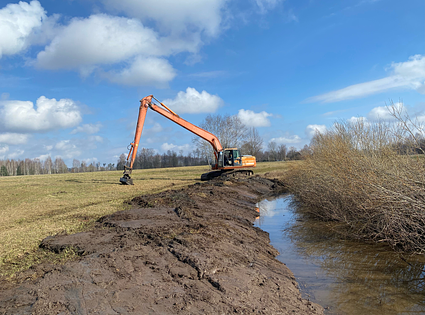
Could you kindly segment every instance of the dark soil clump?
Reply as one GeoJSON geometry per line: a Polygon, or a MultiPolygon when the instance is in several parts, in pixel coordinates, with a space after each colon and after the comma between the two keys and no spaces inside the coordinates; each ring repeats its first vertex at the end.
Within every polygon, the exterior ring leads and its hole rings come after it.
{"type": "Polygon", "coordinates": [[[279,254],[269,243],[268,234],[252,224],[258,214],[255,209],[255,203],[266,195],[283,193],[284,188],[281,183],[255,176],[250,178],[217,179],[204,183],[198,183],[187,188],[134,198],[131,202],[133,208],[101,218],[93,230],[72,235],[60,235],[49,237],[43,240],[40,247],[58,253],[71,247],[82,257],[77,261],[70,261],[62,265],[40,265],[25,273],[42,275],[36,279],[29,279],[17,284],[9,284],[0,289],[0,314],[231,314],[323,314],[322,307],[301,298],[294,276],[286,266],[274,258],[279,254]]]}

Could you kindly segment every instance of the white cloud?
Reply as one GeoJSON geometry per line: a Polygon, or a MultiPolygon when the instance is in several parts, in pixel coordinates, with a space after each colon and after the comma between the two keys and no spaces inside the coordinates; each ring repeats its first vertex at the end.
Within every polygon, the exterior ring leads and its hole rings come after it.
{"type": "Polygon", "coordinates": [[[155,31],[144,26],[139,20],[100,14],[96,14],[84,19],[75,17],[67,26],[62,28],[47,47],[37,55],[35,66],[46,69],[77,69],[83,77],[89,76],[96,70],[100,76],[114,83],[133,86],[152,85],[160,88],[167,87],[167,83],[176,76],[176,71],[164,57],[180,52],[197,52],[200,39],[193,38],[187,41],[168,37],[162,37],[155,31]],[[109,70],[103,70],[106,68],[114,67],[109,70]]]}
{"type": "Polygon", "coordinates": [[[9,154],[8,153],[8,158],[11,159],[15,159],[23,155],[25,151],[23,150],[18,149],[17,151],[16,149],[16,151],[9,154]]]}
{"type": "Polygon", "coordinates": [[[110,16],[103,14],[93,15],[85,19],[77,18],[72,19],[69,25],[63,28],[46,48],[38,54],[36,65],[42,68],[49,69],[70,69],[84,67],[89,67],[101,64],[111,64],[125,60],[138,54],[143,53],[150,55],[156,55],[161,54],[157,35],[153,30],[146,28],[137,20],[110,16]]]}
{"type": "Polygon", "coordinates": [[[222,21],[221,13],[227,0],[181,0],[177,1],[173,0],[146,0],[142,1],[136,0],[123,0],[119,1],[111,0],[102,0],[106,7],[114,11],[126,13],[129,16],[138,18],[149,21],[155,21],[161,32],[175,34],[179,34],[204,33],[208,36],[214,36],[218,34],[220,30],[220,25],[222,21]]]}
{"type": "MultiPolygon", "coordinates": [[[[390,114],[390,112],[386,106],[381,106],[383,107],[376,107],[371,110],[368,114],[368,118],[371,120],[392,120],[396,119],[390,114]]],[[[403,111],[405,110],[404,104],[400,103],[393,104],[398,110],[403,111]]]]}
{"type": "MultiPolygon", "coordinates": [[[[146,136],[151,135],[155,135],[159,133],[165,129],[157,122],[156,121],[152,127],[147,129],[143,131],[143,135],[146,136]]],[[[149,138],[147,141],[149,142],[149,138]]]]}
{"type": "Polygon", "coordinates": [[[96,164],[98,161],[99,160],[95,157],[91,157],[93,158],[89,158],[83,159],[83,163],[84,162],[88,165],[92,164],[90,163],[96,164]]]}
{"type": "Polygon", "coordinates": [[[30,44],[30,38],[34,31],[34,29],[41,27],[44,19],[46,19],[46,15],[44,10],[38,1],[32,1],[28,3],[21,1],[17,4],[9,4],[0,10],[0,58],[4,55],[13,55],[27,48],[30,44]]]}
{"type": "Polygon", "coordinates": [[[281,2],[284,2],[281,0],[256,0],[256,3],[260,10],[260,13],[264,14],[265,13],[273,9],[281,2]]]}
{"type": "Polygon", "coordinates": [[[299,143],[303,140],[297,135],[292,135],[290,136],[280,137],[276,138],[272,138],[269,142],[276,142],[276,144],[294,144],[299,143]]]}
{"type": "Polygon", "coordinates": [[[102,143],[103,142],[103,138],[100,136],[89,136],[87,139],[88,141],[93,142],[98,142],[102,143]]]}
{"type": "Polygon", "coordinates": [[[43,154],[45,155],[41,155],[35,158],[41,161],[45,161],[49,156],[50,158],[50,154],[43,154]]]}
{"type": "Polygon", "coordinates": [[[362,123],[368,124],[368,121],[366,117],[356,117],[354,116],[352,117],[348,119],[347,118],[347,122],[352,123],[350,124],[355,124],[359,122],[362,123]]]}
{"type": "Polygon", "coordinates": [[[188,87],[185,92],[179,91],[175,99],[167,99],[162,102],[169,107],[178,114],[189,113],[193,114],[198,113],[214,113],[219,107],[223,105],[223,100],[216,95],[212,95],[203,90],[200,94],[195,88],[188,87]]]}
{"type": "Polygon", "coordinates": [[[326,133],[327,129],[325,125],[320,125],[312,124],[307,126],[305,132],[310,138],[312,137],[317,133],[323,134],[326,133]]]}
{"type": "Polygon", "coordinates": [[[102,126],[100,123],[96,123],[98,124],[84,124],[71,131],[71,134],[82,133],[93,134],[98,132],[102,126]]]}
{"type": "Polygon", "coordinates": [[[410,57],[408,61],[397,63],[392,63],[388,70],[390,70],[391,74],[385,78],[349,86],[345,88],[320,95],[312,97],[307,99],[306,102],[320,102],[325,103],[336,102],[351,99],[359,98],[383,92],[394,89],[410,89],[415,90],[421,93],[425,93],[425,56],[421,55],[415,55],[410,57]]]}
{"type": "Polygon", "coordinates": [[[252,127],[269,127],[271,124],[268,118],[266,117],[269,117],[274,116],[264,111],[257,113],[253,112],[255,111],[249,110],[240,109],[237,115],[237,116],[241,121],[241,122],[247,126],[252,127]]]}
{"type": "Polygon", "coordinates": [[[9,150],[9,146],[7,145],[3,145],[5,146],[0,146],[0,156],[6,154],[9,150]]]}
{"type": "Polygon", "coordinates": [[[173,79],[176,75],[176,72],[166,59],[151,57],[146,58],[142,57],[137,57],[130,67],[122,70],[120,72],[112,71],[104,73],[103,77],[114,83],[133,86],[150,85],[160,88],[167,87],[167,83],[173,79]]]}
{"type": "Polygon", "coordinates": [[[55,149],[59,151],[61,156],[66,159],[74,158],[82,154],[81,153],[81,152],[75,144],[70,141],[72,140],[62,140],[55,145],[55,149]]]}
{"type": "Polygon", "coordinates": [[[167,143],[163,143],[161,146],[161,150],[165,152],[169,150],[179,153],[181,150],[185,152],[183,153],[188,153],[192,151],[193,149],[193,145],[188,144],[180,145],[181,146],[167,143]]]}
{"type": "Polygon", "coordinates": [[[28,134],[10,133],[3,133],[1,134],[0,135],[0,143],[15,145],[28,143],[27,142],[29,136],[28,134]]]}
{"type": "Polygon", "coordinates": [[[55,145],[55,148],[58,150],[63,150],[76,149],[76,146],[69,141],[71,140],[63,140],[59,142],[55,145]]]}
{"type": "Polygon", "coordinates": [[[79,108],[73,100],[69,99],[61,99],[58,101],[55,99],[49,99],[44,96],[40,96],[36,102],[36,109],[31,101],[18,101],[14,100],[8,101],[0,101],[0,129],[18,132],[40,132],[72,127],[80,123],[82,118],[79,108]]]}

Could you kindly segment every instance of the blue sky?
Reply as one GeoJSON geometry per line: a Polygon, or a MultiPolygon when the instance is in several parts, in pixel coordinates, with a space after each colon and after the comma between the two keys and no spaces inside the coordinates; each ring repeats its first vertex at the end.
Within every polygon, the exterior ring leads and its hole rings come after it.
{"type": "MultiPolygon", "coordinates": [[[[362,118],[372,120],[389,118],[384,105],[402,100],[409,113],[425,119],[425,2],[421,0],[325,0],[143,0],[40,0],[30,2],[0,1],[0,159],[62,157],[70,167],[73,159],[90,162],[115,163],[120,153],[127,153],[127,146],[133,139],[140,98],[152,94],[190,122],[198,124],[209,114],[223,114],[238,115],[248,126],[256,126],[266,145],[270,141],[300,148],[309,143],[315,130],[324,131],[336,121],[362,118]]],[[[152,148],[161,153],[170,149],[187,153],[193,149],[192,134],[150,110],[147,117],[141,143],[142,147],[152,148]]]]}

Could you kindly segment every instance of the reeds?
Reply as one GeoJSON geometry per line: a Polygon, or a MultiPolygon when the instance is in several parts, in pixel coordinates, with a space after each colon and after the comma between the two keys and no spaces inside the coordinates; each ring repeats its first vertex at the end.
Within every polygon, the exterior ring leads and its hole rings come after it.
{"type": "Polygon", "coordinates": [[[311,155],[305,157],[303,163],[298,164],[287,173],[286,180],[289,189],[300,203],[302,212],[325,221],[334,221],[342,223],[337,230],[350,237],[378,242],[385,242],[395,249],[407,252],[425,252],[425,160],[422,154],[412,154],[420,151],[417,146],[420,136],[408,117],[394,112],[394,122],[378,122],[370,123],[362,119],[349,123],[335,123],[333,130],[314,136],[311,145],[311,155]],[[410,149],[401,154],[399,148],[401,143],[410,149]]]}

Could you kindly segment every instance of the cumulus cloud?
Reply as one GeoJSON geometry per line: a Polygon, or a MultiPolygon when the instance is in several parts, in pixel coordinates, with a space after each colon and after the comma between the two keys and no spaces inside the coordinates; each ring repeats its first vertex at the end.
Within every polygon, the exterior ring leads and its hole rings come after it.
{"type": "Polygon", "coordinates": [[[98,142],[102,143],[103,141],[103,137],[99,136],[90,136],[86,139],[88,139],[88,141],[93,142],[98,142]]]}
{"type": "Polygon", "coordinates": [[[84,124],[71,131],[71,134],[82,133],[93,134],[98,132],[102,126],[100,123],[96,123],[98,124],[84,124]]]}
{"type": "Polygon", "coordinates": [[[30,38],[33,34],[35,29],[41,27],[43,22],[47,17],[44,10],[38,1],[32,1],[28,3],[22,1],[17,4],[9,4],[0,10],[0,58],[4,55],[13,55],[27,48],[31,43],[30,38]]]}
{"type": "Polygon", "coordinates": [[[81,153],[76,144],[72,143],[71,140],[62,140],[55,145],[55,149],[59,151],[61,156],[66,159],[74,158],[79,156],[81,153]]]}
{"type": "Polygon", "coordinates": [[[93,15],[85,19],[77,18],[72,19],[68,26],[63,28],[46,48],[37,55],[37,66],[47,69],[69,69],[100,64],[111,64],[125,60],[137,54],[144,53],[151,55],[157,55],[160,53],[157,35],[153,30],[146,28],[137,20],[110,16],[103,14],[93,15]]]}
{"type": "Polygon", "coordinates": [[[96,157],[91,157],[93,158],[87,158],[82,160],[88,165],[92,163],[95,164],[99,161],[98,160],[96,157]]]}
{"type": "Polygon", "coordinates": [[[310,138],[314,136],[316,133],[320,133],[322,134],[326,133],[327,129],[325,125],[320,125],[312,124],[307,126],[305,132],[310,138]]]}
{"type": "Polygon", "coordinates": [[[390,70],[390,75],[384,78],[376,80],[349,86],[345,88],[320,95],[312,97],[307,99],[306,102],[318,102],[325,103],[336,102],[351,99],[359,98],[383,92],[394,89],[412,89],[425,94],[425,55],[413,55],[405,62],[395,63],[393,62],[387,70],[390,70]]]}
{"type": "Polygon", "coordinates": [[[15,151],[9,154],[8,153],[8,158],[11,159],[15,159],[23,155],[25,151],[20,149],[19,149],[15,151]]]}
{"type": "Polygon", "coordinates": [[[122,70],[118,72],[114,71],[107,72],[103,74],[103,77],[114,83],[133,86],[150,85],[160,88],[167,87],[167,83],[173,79],[176,75],[176,71],[174,69],[166,59],[151,57],[147,58],[141,57],[137,57],[130,67],[122,70]]]}
{"type": "Polygon", "coordinates": [[[366,117],[356,117],[354,116],[352,117],[348,119],[347,118],[347,122],[352,123],[350,124],[355,124],[359,122],[362,123],[368,123],[368,121],[366,117]]]}
{"type": "Polygon", "coordinates": [[[275,138],[271,138],[269,142],[274,142],[279,145],[280,144],[294,144],[299,143],[303,140],[297,135],[291,135],[287,136],[275,138]]]}
{"type": "Polygon", "coordinates": [[[161,146],[161,150],[165,152],[169,150],[176,152],[183,151],[186,153],[191,152],[193,149],[193,145],[188,144],[180,145],[176,145],[167,143],[163,143],[161,146]]]}
{"type": "Polygon", "coordinates": [[[266,117],[269,117],[274,116],[264,111],[257,113],[253,112],[255,111],[249,110],[240,109],[237,115],[237,116],[241,121],[241,122],[247,126],[252,127],[269,127],[271,124],[268,118],[266,117]]]}
{"type": "MultiPolygon", "coordinates": [[[[381,106],[383,107],[376,107],[371,110],[368,114],[368,118],[371,120],[392,120],[396,119],[390,114],[390,112],[386,106],[381,106]]],[[[404,104],[400,103],[393,104],[397,109],[401,111],[405,110],[404,104]]]]}
{"type": "Polygon", "coordinates": [[[50,154],[45,154],[41,155],[35,158],[41,161],[45,161],[48,157],[52,157],[51,156],[50,154]]]}
{"type": "Polygon", "coordinates": [[[146,85],[152,85],[158,87],[166,87],[168,82],[176,76],[176,71],[165,57],[180,52],[197,52],[200,39],[193,38],[187,42],[177,38],[163,37],[153,30],[144,26],[138,19],[113,16],[102,14],[97,14],[84,18],[75,18],[58,32],[49,45],[42,51],[38,53],[35,65],[40,68],[47,69],[76,69],[85,77],[92,74],[95,70],[104,78],[114,83],[133,86],[146,85]],[[113,69],[105,70],[104,67],[113,69]]]}
{"type": "Polygon", "coordinates": [[[4,133],[0,134],[0,143],[9,144],[14,145],[23,144],[27,143],[29,136],[28,134],[10,133],[4,133]]]}
{"type": "Polygon", "coordinates": [[[6,101],[0,101],[0,129],[13,132],[42,132],[64,128],[69,128],[79,124],[82,119],[80,111],[78,107],[74,101],[70,99],[61,99],[58,101],[55,99],[49,99],[44,96],[37,98],[35,109],[32,101],[18,101],[14,100],[6,101]]]}
{"type": "Polygon", "coordinates": [[[188,113],[192,114],[201,113],[214,113],[219,107],[223,105],[223,100],[216,95],[212,95],[205,91],[202,91],[200,94],[195,88],[187,87],[186,92],[180,91],[174,99],[167,99],[162,102],[169,107],[178,114],[188,113]]]}
{"type": "Polygon", "coordinates": [[[0,146],[0,156],[4,156],[4,154],[6,154],[9,150],[9,146],[7,145],[3,145],[5,146],[0,146]]]}
{"type": "Polygon", "coordinates": [[[146,0],[142,1],[136,0],[122,0],[118,2],[114,0],[101,0],[109,10],[116,12],[123,12],[129,16],[149,21],[155,21],[158,27],[162,32],[170,34],[184,34],[203,33],[209,36],[215,36],[219,33],[222,20],[222,13],[226,0],[182,0],[178,1],[172,0],[146,0]]]}

